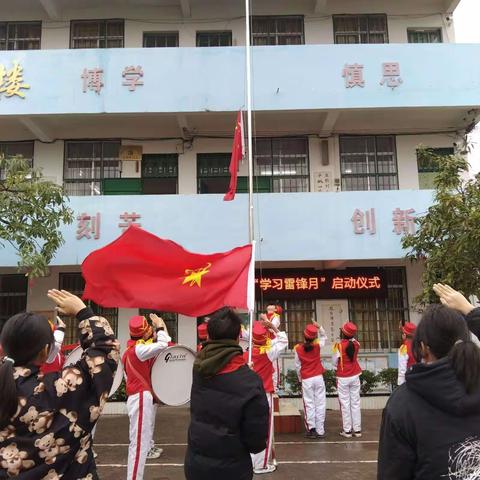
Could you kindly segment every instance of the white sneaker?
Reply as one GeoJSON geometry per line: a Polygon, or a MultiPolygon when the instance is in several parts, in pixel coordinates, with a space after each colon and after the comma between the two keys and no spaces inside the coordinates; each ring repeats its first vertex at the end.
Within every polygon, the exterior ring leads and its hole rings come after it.
{"type": "Polygon", "coordinates": [[[346,432],[342,430],[340,433],[340,436],[342,436],[346,438],[352,438],[352,432],[346,432]]]}
{"type": "Polygon", "coordinates": [[[159,459],[163,452],[163,449],[153,446],[149,451],[147,455],[147,460],[155,459],[159,459]]]}
{"type": "Polygon", "coordinates": [[[254,469],[254,474],[258,475],[265,474],[273,473],[277,468],[275,465],[267,465],[267,467],[263,469],[254,469]]]}
{"type": "Polygon", "coordinates": [[[357,438],[361,438],[362,436],[362,432],[360,431],[354,431],[353,434],[353,436],[357,438]]]}

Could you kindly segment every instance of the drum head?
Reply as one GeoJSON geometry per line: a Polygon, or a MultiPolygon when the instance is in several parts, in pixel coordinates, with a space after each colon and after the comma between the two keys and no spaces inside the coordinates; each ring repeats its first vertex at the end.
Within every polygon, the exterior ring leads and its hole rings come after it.
{"type": "Polygon", "coordinates": [[[239,344],[244,352],[248,350],[249,345],[249,341],[241,338],[239,340],[239,344]]]}
{"type": "MultiPolygon", "coordinates": [[[[109,393],[109,398],[117,391],[121,384],[123,379],[123,366],[121,361],[119,359],[118,365],[113,382],[111,389],[109,393]]],[[[72,366],[81,360],[83,354],[83,350],[80,345],[73,350],[71,352],[66,359],[64,367],[72,366]]]]}
{"type": "Polygon", "coordinates": [[[180,406],[189,402],[191,393],[193,364],[195,359],[195,354],[191,349],[178,345],[169,347],[161,352],[155,360],[152,370],[152,387],[158,399],[167,405],[174,406],[180,406]]]}
{"type": "Polygon", "coordinates": [[[83,350],[81,346],[79,346],[74,349],[73,349],[65,360],[64,367],[66,367],[71,366],[75,364],[81,359],[83,352],[83,350]]]}

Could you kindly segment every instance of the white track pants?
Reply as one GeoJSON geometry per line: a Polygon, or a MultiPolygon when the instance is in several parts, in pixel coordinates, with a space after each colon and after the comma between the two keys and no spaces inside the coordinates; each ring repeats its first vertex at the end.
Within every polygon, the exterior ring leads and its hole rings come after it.
{"type": "Polygon", "coordinates": [[[277,358],[277,360],[273,362],[273,380],[274,392],[276,393],[280,384],[280,377],[281,373],[280,362],[277,358]]]}
{"type": "Polygon", "coordinates": [[[361,431],[361,411],[360,388],[361,384],[359,375],[344,378],[340,377],[337,377],[337,389],[341,410],[343,426],[344,432],[361,431]]]}
{"type": "Polygon", "coordinates": [[[318,433],[324,435],[324,428],[326,409],[326,390],[323,375],[317,375],[317,376],[302,380],[302,386],[305,422],[305,424],[307,431],[315,428],[318,433]]]}
{"type": "Polygon", "coordinates": [[[272,453],[273,449],[274,427],[273,395],[272,393],[266,393],[267,398],[269,405],[269,429],[267,441],[267,445],[265,450],[257,454],[251,454],[252,462],[254,470],[258,470],[265,469],[268,465],[273,464],[273,457],[272,453]]]}
{"type": "Polygon", "coordinates": [[[147,454],[151,447],[151,443],[153,438],[153,432],[154,416],[155,410],[152,396],[150,392],[144,392],[127,397],[127,408],[130,424],[129,432],[130,440],[128,456],[128,467],[127,480],[143,480],[144,471],[147,454]]]}

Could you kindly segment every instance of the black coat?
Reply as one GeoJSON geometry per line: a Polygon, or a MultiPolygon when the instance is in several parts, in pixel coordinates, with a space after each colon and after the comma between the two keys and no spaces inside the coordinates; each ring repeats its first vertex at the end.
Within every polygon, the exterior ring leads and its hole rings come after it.
{"type": "Polygon", "coordinates": [[[268,420],[269,408],[262,382],[256,373],[245,365],[233,372],[217,375],[211,378],[204,378],[194,370],[191,397],[191,422],[188,434],[188,446],[185,462],[185,473],[187,480],[244,480],[251,479],[253,475],[250,453],[258,453],[265,449],[268,431],[268,420]]]}
{"type": "MultiPolygon", "coordinates": [[[[463,385],[457,378],[447,358],[445,358],[430,364],[417,364],[406,374],[406,383],[396,389],[389,400],[383,414],[380,436],[378,464],[378,480],[450,480],[479,478],[480,472],[480,388],[472,394],[467,394],[463,385]]],[[[476,309],[466,319],[471,330],[478,335],[480,323],[480,310],[476,309]]]]}

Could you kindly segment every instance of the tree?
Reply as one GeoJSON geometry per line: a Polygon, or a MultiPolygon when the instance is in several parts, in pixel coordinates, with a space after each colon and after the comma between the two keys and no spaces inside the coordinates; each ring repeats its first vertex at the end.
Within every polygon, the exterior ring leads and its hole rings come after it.
{"type": "Polygon", "coordinates": [[[63,224],[70,224],[73,220],[73,212],[67,205],[68,200],[62,187],[44,179],[43,175],[40,170],[31,168],[28,162],[19,157],[8,158],[0,157],[0,221],[0,243],[7,242],[14,248],[19,257],[18,266],[32,278],[47,274],[49,264],[57,250],[65,242],[59,228],[63,224]]]}
{"type": "Polygon", "coordinates": [[[420,216],[416,221],[418,228],[415,234],[405,236],[402,241],[403,246],[408,252],[406,257],[414,261],[425,261],[425,267],[422,278],[423,282],[423,292],[416,300],[420,305],[438,301],[432,289],[433,284],[438,282],[447,283],[468,296],[474,294],[480,297],[480,173],[472,179],[467,179],[469,165],[464,155],[437,155],[430,149],[423,148],[419,151],[420,159],[437,166],[438,172],[434,180],[434,195],[433,204],[424,216],[420,216]]]}

